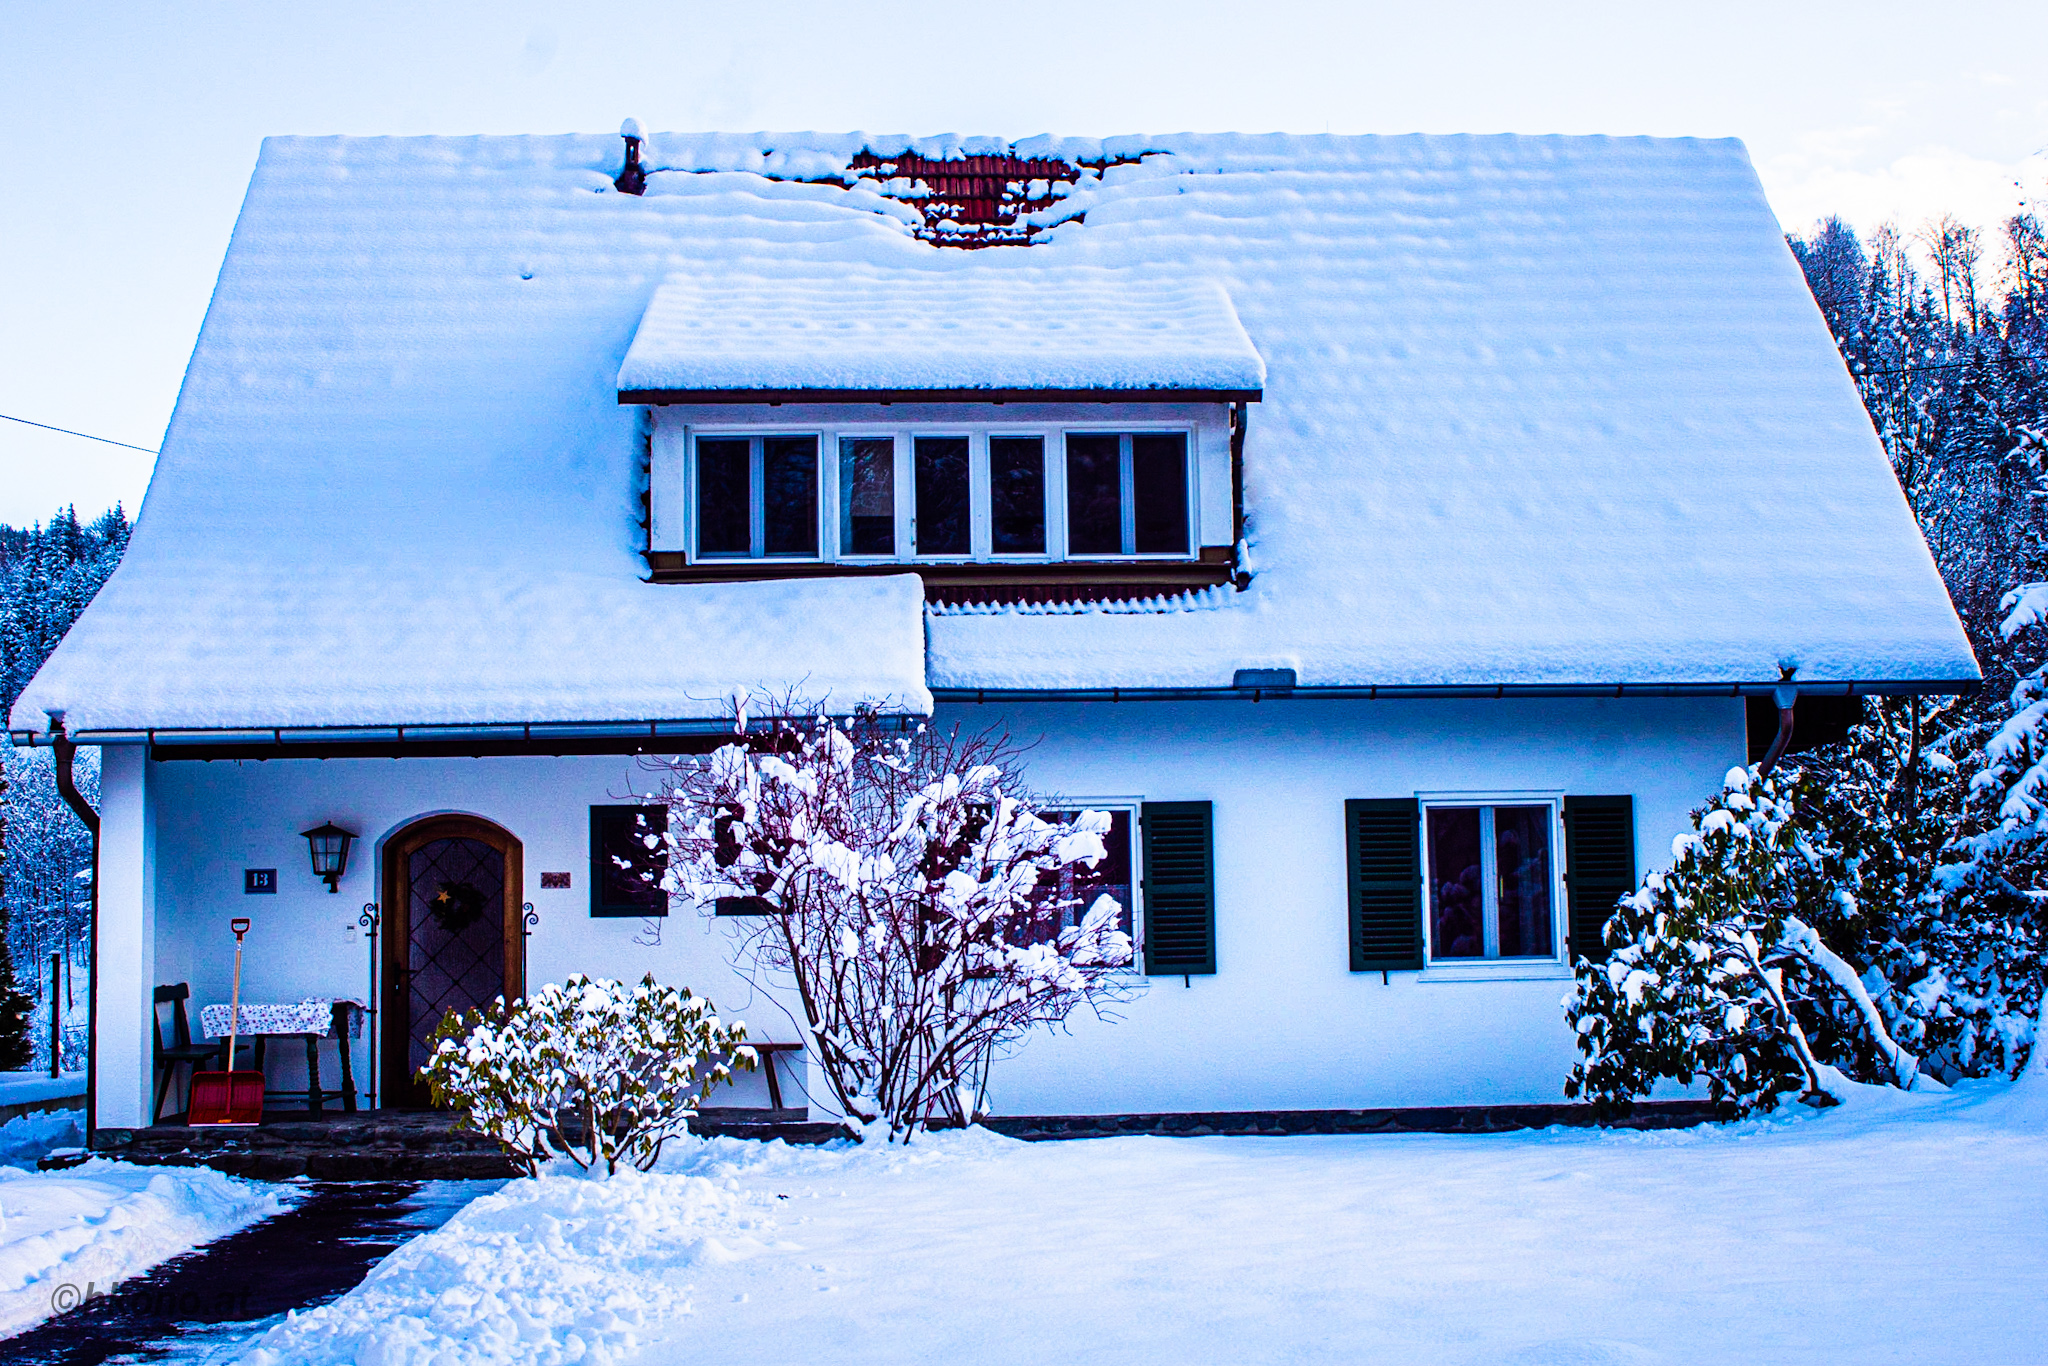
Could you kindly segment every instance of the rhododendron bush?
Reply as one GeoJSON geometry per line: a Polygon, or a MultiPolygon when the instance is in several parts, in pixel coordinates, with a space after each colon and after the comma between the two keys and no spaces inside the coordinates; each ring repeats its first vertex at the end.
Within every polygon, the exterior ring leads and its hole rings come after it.
{"type": "Polygon", "coordinates": [[[1855,1035],[1874,1064],[1865,1079],[1909,1089],[1935,1084],[1922,1076],[1919,1059],[1895,1041],[1858,968],[1830,946],[1815,925],[1858,916],[1839,849],[1814,840],[1797,817],[1820,798],[1817,782],[1805,774],[1731,769],[1717,798],[1693,814],[1694,830],[1675,839],[1671,868],[1648,875],[1638,891],[1622,900],[1605,927],[1606,962],[1578,961],[1574,991],[1564,1004],[1582,1056],[1566,1084],[1567,1096],[1586,1095],[1603,1112],[1623,1111],[1661,1079],[1707,1083],[1711,1096],[1737,1113],[1769,1108],[1791,1091],[1825,1106],[1842,1092],[1840,1064],[1852,1063],[1841,1042],[1855,1035]],[[1824,1029],[1833,1059],[1816,1053],[1815,1030],[1824,1029]]]}
{"type": "Polygon", "coordinates": [[[508,1004],[502,996],[489,1006],[441,1021],[432,1054],[421,1070],[436,1102],[457,1108],[462,1124],[497,1140],[530,1176],[550,1158],[564,1157],[584,1168],[614,1174],[621,1162],[649,1171],[666,1140],[684,1132],[704,1090],[730,1079],[733,1066],[752,1071],[757,1059],[745,1045],[745,1025],[721,1021],[712,1002],[647,978],[637,985],[576,975],[508,1004]]]}
{"type": "Polygon", "coordinates": [[[1080,1008],[1100,1009],[1132,988],[1132,944],[1119,903],[1105,895],[1084,906],[1058,894],[1060,868],[1103,859],[1109,814],[1085,810],[1067,821],[1044,814],[1050,804],[1026,792],[1013,752],[999,738],[917,728],[905,734],[873,716],[769,723],[703,758],[673,763],[666,784],[670,891],[690,897],[737,929],[742,966],[759,982],[800,1002],[808,1052],[840,1113],[901,1140],[931,1121],[970,1122],[982,1109],[991,1059],[1034,1028],[1059,1024],[1080,1008]]]}

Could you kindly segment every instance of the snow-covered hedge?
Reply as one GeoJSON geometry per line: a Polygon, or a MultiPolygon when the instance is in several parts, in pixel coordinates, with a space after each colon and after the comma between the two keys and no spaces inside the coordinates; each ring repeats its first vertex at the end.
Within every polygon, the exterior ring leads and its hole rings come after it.
{"type": "Polygon", "coordinates": [[[530,1176],[547,1159],[565,1156],[581,1167],[615,1173],[621,1161],[648,1171],[668,1138],[683,1134],[704,1090],[730,1079],[733,1066],[752,1071],[757,1059],[745,1045],[745,1025],[721,1022],[712,1003],[685,990],[660,986],[649,976],[636,986],[577,975],[508,1004],[502,997],[488,1007],[443,1019],[433,1054],[421,1070],[436,1102],[456,1107],[466,1125],[498,1140],[530,1176]]]}

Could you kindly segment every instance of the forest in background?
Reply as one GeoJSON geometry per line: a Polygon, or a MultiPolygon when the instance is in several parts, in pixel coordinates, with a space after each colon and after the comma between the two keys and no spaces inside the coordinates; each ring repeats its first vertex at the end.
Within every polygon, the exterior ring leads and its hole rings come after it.
{"type": "Polygon", "coordinates": [[[2001,600],[2011,588],[2043,578],[2041,503],[2026,435],[2048,423],[2048,245],[2039,215],[2026,211],[2009,218],[1995,241],[1949,216],[1909,236],[1887,225],[1865,240],[1838,218],[1788,238],[1938,565],[1987,678],[1973,702],[1974,709],[2001,705],[2017,678],[2001,628],[2001,600]]]}
{"type": "MultiPolygon", "coordinates": [[[[49,1066],[49,1013],[53,987],[62,1007],[64,1066],[82,1068],[86,1026],[91,843],[89,833],[57,793],[50,749],[18,749],[0,733],[0,760],[4,760],[4,798],[0,798],[0,1069],[49,1066]]],[[[21,529],[0,524],[0,718],[10,712],[17,697],[118,564],[129,539],[130,523],[119,505],[89,522],[81,522],[73,508],[60,509],[47,523],[21,529]]],[[[89,747],[78,752],[75,774],[83,796],[98,804],[98,750],[89,747]]]]}

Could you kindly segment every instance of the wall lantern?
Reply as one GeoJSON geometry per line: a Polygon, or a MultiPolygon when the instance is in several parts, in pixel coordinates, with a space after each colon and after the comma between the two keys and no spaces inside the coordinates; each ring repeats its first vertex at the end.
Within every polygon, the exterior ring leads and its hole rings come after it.
{"type": "Polygon", "coordinates": [[[329,822],[301,833],[309,841],[312,869],[315,876],[326,880],[331,893],[338,893],[338,883],[345,872],[350,845],[357,836],[329,822]]]}

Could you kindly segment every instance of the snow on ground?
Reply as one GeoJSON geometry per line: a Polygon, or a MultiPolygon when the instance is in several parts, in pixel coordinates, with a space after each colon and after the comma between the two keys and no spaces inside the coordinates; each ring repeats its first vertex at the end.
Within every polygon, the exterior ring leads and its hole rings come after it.
{"type": "Polygon", "coordinates": [[[161,1168],[97,1160],[61,1172],[41,1173],[0,1166],[0,1334],[12,1334],[171,1257],[282,1211],[293,1197],[287,1190],[229,1177],[205,1168],[161,1168]]]}
{"type": "Polygon", "coordinates": [[[1285,1362],[1718,1363],[1732,1360],[1957,1363],[2040,1361],[2048,1338],[2048,1105],[1978,1090],[1942,1097],[1865,1095],[1843,1109],[1688,1131],[1205,1139],[1138,1138],[1026,1145],[983,1132],[934,1136],[910,1149],[802,1149],[719,1140],[684,1147],[656,1176],[515,1181],[394,1254],[348,1297],[279,1325],[245,1360],[253,1366],[494,1362],[797,1363],[1285,1362]]]}

